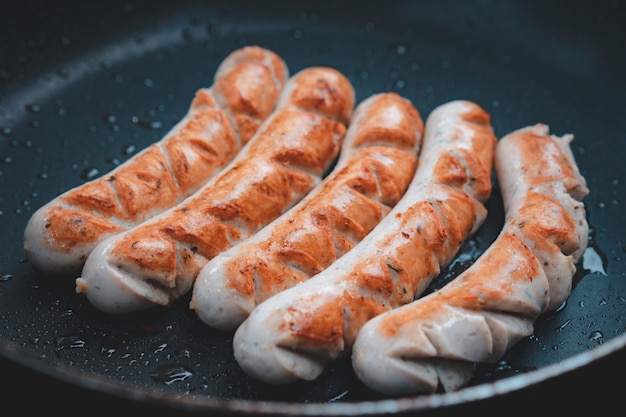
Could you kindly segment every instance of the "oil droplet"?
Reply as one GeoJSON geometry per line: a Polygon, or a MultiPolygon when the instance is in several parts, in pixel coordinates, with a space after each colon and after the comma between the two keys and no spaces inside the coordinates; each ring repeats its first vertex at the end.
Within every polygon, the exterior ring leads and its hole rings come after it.
{"type": "Polygon", "coordinates": [[[105,355],[107,358],[111,358],[114,354],[116,352],[116,348],[112,347],[102,347],[101,349],[101,353],[105,355]]]}
{"type": "Polygon", "coordinates": [[[144,128],[153,130],[156,129],[160,129],[163,125],[163,123],[159,121],[154,121],[144,120],[139,118],[135,116],[131,118],[132,122],[144,128]]]}
{"type": "Polygon", "coordinates": [[[329,399],[329,402],[335,402],[342,399],[344,397],[350,392],[346,390],[339,394],[329,399]]]}
{"type": "Polygon", "coordinates": [[[458,266],[464,269],[468,267],[479,257],[481,252],[477,241],[473,239],[469,239],[464,245],[461,252],[458,255],[450,264],[449,268],[454,268],[458,266]]]}
{"type": "Polygon", "coordinates": [[[564,330],[570,323],[571,325],[572,320],[571,319],[567,319],[557,330],[559,331],[564,330]]]}
{"type": "Polygon", "coordinates": [[[592,332],[589,337],[589,341],[601,341],[604,337],[603,333],[601,331],[595,330],[597,331],[592,332]]]}
{"type": "Polygon", "coordinates": [[[86,342],[81,336],[77,335],[68,335],[66,336],[60,336],[55,339],[56,350],[60,350],[78,348],[82,348],[85,346],[86,342]]]}
{"type": "Polygon", "coordinates": [[[598,273],[602,275],[607,275],[605,267],[606,263],[605,257],[597,249],[592,246],[588,246],[585,251],[583,255],[583,260],[582,264],[584,269],[590,273],[598,273]]]}
{"type": "Polygon", "coordinates": [[[41,111],[41,106],[37,104],[28,104],[27,103],[26,108],[29,112],[34,114],[42,112],[41,111]]]}
{"type": "Polygon", "coordinates": [[[180,356],[190,358],[191,356],[191,349],[187,346],[182,346],[175,350],[175,354],[178,356],[180,356]]]}
{"type": "Polygon", "coordinates": [[[96,168],[88,167],[84,169],[83,169],[80,175],[81,178],[85,180],[90,180],[94,178],[99,175],[99,170],[96,168]]]}
{"type": "Polygon", "coordinates": [[[167,343],[161,343],[154,347],[153,346],[153,351],[154,353],[158,353],[164,351],[168,345],[167,343]]]}
{"type": "Polygon", "coordinates": [[[116,116],[113,114],[104,114],[102,117],[105,122],[112,124],[114,124],[117,120],[116,116]]]}
{"type": "Polygon", "coordinates": [[[129,144],[122,149],[123,154],[128,155],[132,154],[136,149],[136,146],[131,144],[129,144]]]}
{"type": "Polygon", "coordinates": [[[165,365],[156,369],[154,372],[150,373],[150,377],[155,381],[169,385],[175,382],[184,380],[189,378],[194,375],[190,370],[185,367],[181,365],[165,365]]]}

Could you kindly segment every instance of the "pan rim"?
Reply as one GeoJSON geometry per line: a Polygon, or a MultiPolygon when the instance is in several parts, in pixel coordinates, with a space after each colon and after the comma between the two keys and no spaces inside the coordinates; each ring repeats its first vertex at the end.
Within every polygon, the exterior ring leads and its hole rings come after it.
{"type": "Polygon", "coordinates": [[[606,357],[626,347],[626,333],[622,333],[595,347],[568,357],[561,361],[519,374],[506,377],[497,380],[463,388],[457,391],[368,401],[311,403],[202,397],[178,393],[165,393],[138,386],[129,387],[116,384],[114,379],[88,373],[65,364],[52,364],[43,362],[29,353],[21,352],[17,343],[0,338],[0,356],[47,376],[96,392],[140,403],[163,406],[184,411],[209,411],[230,412],[251,416],[270,415],[345,416],[389,414],[403,412],[415,412],[471,403],[512,393],[566,374],[606,357]]]}

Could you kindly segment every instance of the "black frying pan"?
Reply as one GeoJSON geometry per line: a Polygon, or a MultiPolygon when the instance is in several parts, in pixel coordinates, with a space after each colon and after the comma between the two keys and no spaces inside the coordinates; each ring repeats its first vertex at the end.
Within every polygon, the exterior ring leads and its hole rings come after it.
{"type": "MultiPolygon", "coordinates": [[[[71,401],[82,399],[102,411],[239,414],[334,415],[452,413],[509,408],[532,410],[538,399],[553,399],[564,388],[570,390],[556,405],[581,404],[580,393],[599,395],[607,386],[589,382],[625,363],[626,264],[624,260],[626,228],[623,212],[626,115],[623,107],[626,2],[462,1],[387,1],[371,2],[265,2],[243,1],[184,2],[63,2],[31,1],[4,7],[0,16],[0,234],[0,351],[2,358],[3,402],[18,404],[22,410],[37,409],[41,402],[13,400],[24,390],[54,408],[72,409],[71,401]],[[339,69],[353,81],[359,102],[374,92],[395,91],[412,100],[425,118],[438,105],[457,98],[473,99],[491,113],[497,136],[536,122],[547,123],[554,134],[575,133],[573,149],[592,192],[586,200],[591,231],[590,244],[569,300],[562,308],[539,318],[534,335],[515,346],[498,364],[481,366],[470,386],[455,393],[388,399],[371,393],[356,380],[348,360],[338,360],[317,381],[274,387],[252,381],[238,367],[231,353],[231,335],[209,329],[187,309],[188,298],[169,309],[158,309],[122,317],[109,317],[94,310],[84,297],[74,293],[74,276],[56,281],[36,271],[25,259],[21,241],[25,224],[36,208],[63,191],[107,171],[159,138],[185,114],[195,89],[211,84],[216,67],[229,52],[249,43],[268,47],[283,56],[293,73],[307,66],[326,65],[339,69]]],[[[438,285],[456,276],[492,242],[503,223],[498,185],[489,201],[490,219],[473,239],[464,246],[461,258],[443,273],[438,285]]]]}

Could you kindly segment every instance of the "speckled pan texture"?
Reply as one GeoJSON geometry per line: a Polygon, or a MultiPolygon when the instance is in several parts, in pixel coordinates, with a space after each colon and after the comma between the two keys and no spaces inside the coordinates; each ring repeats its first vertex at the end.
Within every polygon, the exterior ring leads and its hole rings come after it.
{"type": "MultiPolygon", "coordinates": [[[[375,1],[259,2],[255,1],[155,2],[138,0],[102,2],[17,2],[0,14],[0,355],[5,359],[65,383],[133,403],[229,415],[372,415],[417,413],[463,405],[558,378],[623,350],[626,343],[626,240],[625,194],[626,116],[623,104],[626,61],[624,53],[626,2],[511,1],[375,1]],[[169,307],[113,316],[98,311],[75,288],[75,275],[52,277],[39,272],[27,259],[22,242],[25,225],[36,210],[62,192],[104,174],[158,140],[185,115],[197,89],[211,86],[217,67],[230,52],[247,45],[258,45],[278,53],[293,74],[309,66],[328,66],[339,70],[353,83],[356,105],[373,94],[391,91],[411,100],[424,119],[439,105],[458,99],[472,100],[489,112],[496,137],[535,123],[547,124],[554,135],[573,134],[572,151],[591,192],[584,199],[590,239],[575,277],[571,295],[561,307],[538,318],[533,335],[520,341],[497,363],[480,365],[470,383],[460,391],[394,398],[373,393],[357,380],[348,357],[332,362],[317,380],[277,386],[265,384],[248,377],[233,358],[233,333],[211,329],[189,308],[190,293],[169,307]]],[[[501,195],[494,173],[487,220],[431,286],[429,292],[453,279],[476,260],[497,237],[504,222],[501,195]]]]}

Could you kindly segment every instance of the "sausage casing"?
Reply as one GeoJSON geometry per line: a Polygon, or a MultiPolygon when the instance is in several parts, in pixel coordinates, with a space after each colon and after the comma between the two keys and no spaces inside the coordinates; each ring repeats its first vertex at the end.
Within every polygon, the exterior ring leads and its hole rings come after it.
{"type": "Polygon", "coordinates": [[[195,282],[190,306],[206,324],[221,330],[234,330],[258,304],[272,295],[307,279],[320,272],[344,254],[373,229],[403,195],[414,175],[424,127],[419,111],[407,100],[394,93],[384,93],[369,97],[357,107],[343,144],[339,160],[333,171],[298,204],[250,238],[217,255],[201,270],[195,282]]]}
{"type": "Polygon", "coordinates": [[[235,333],[233,344],[235,357],[243,370],[256,379],[275,384],[285,383],[299,379],[311,380],[320,375],[328,361],[349,353],[356,334],[362,325],[376,315],[410,302],[439,274],[440,268],[451,261],[463,242],[484,220],[487,213],[483,203],[490,196],[493,152],[496,139],[492,131],[489,114],[477,105],[466,101],[454,101],[440,106],[431,113],[426,122],[424,139],[416,173],[404,196],[373,230],[347,253],[321,272],[310,279],[271,297],[256,307],[235,333]]]}
{"type": "Polygon", "coordinates": [[[98,243],[108,237],[128,229],[172,207],[196,191],[207,181],[226,166],[274,109],[288,74],[286,64],[274,52],[255,46],[249,46],[234,51],[218,66],[212,87],[198,90],[186,115],[159,141],[153,144],[107,174],[69,190],[53,199],[35,212],[27,224],[24,234],[24,249],[29,260],[39,270],[54,275],[78,273],[88,255],[98,243]]]}
{"type": "Polygon", "coordinates": [[[466,384],[473,375],[476,363],[497,361],[514,344],[533,333],[534,322],[540,314],[561,306],[571,291],[573,275],[587,245],[588,229],[582,200],[589,191],[569,147],[572,136],[558,137],[549,135],[547,125],[537,124],[508,134],[499,141],[496,148],[495,167],[503,197],[506,215],[503,230],[495,241],[471,267],[440,289],[398,309],[379,315],[363,326],[354,345],[352,360],[356,375],[371,389],[387,395],[402,395],[457,390],[466,384]]]}
{"type": "Polygon", "coordinates": [[[348,79],[338,71],[328,67],[311,67],[300,71],[288,80],[279,100],[279,109],[268,118],[256,134],[225,169],[193,195],[178,205],[136,227],[104,241],[92,252],[84,266],[82,276],[76,280],[76,292],[83,293],[96,308],[109,313],[125,313],[159,305],[169,305],[190,290],[199,271],[208,261],[231,246],[249,237],[294,205],[316,186],[331,167],[339,152],[354,105],[354,90],[348,79]]]}

